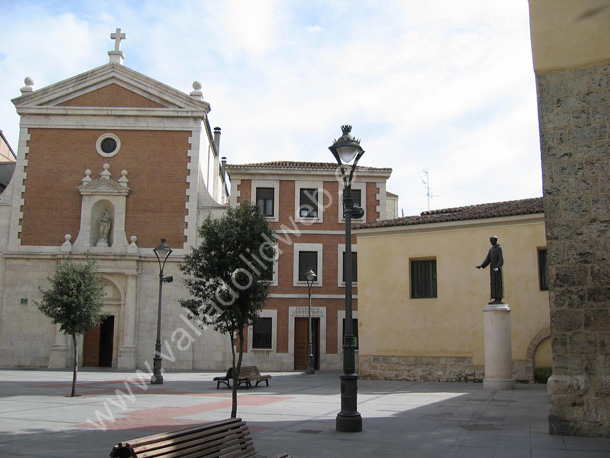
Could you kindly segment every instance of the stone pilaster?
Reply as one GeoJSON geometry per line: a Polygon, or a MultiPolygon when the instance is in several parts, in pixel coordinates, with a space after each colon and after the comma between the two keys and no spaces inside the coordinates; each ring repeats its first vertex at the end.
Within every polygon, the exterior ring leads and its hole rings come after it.
{"type": "Polygon", "coordinates": [[[136,327],[137,277],[136,275],[128,275],[127,287],[125,304],[123,312],[123,321],[124,319],[123,329],[122,344],[119,350],[117,365],[117,369],[123,369],[132,370],[136,368],[136,359],[137,354],[136,347],[136,327]]]}
{"type": "Polygon", "coordinates": [[[553,374],[548,384],[550,406],[549,425],[552,434],[610,437],[610,135],[610,64],[537,74],[537,80],[545,201],[545,212],[550,292],[553,374]]]}

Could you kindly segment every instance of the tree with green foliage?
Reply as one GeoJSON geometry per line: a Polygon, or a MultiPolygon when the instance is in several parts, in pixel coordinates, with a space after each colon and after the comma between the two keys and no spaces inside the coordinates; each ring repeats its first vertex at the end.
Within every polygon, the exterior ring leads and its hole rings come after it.
{"type": "Polygon", "coordinates": [[[76,264],[70,258],[59,263],[55,276],[47,278],[51,284],[50,288],[46,290],[40,289],[42,300],[35,303],[42,313],[52,319],[53,323],[60,325],[60,332],[72,336],[74,351],[74,366],[71,396],[74,397],[78,370],[78,353],[77,336],[99,325],[104,317],[101,311],[103,304],[102,299],[105,294],[105,285],[103,279],[97,272],[97,265],[94,259],[88,256],[84,264],[76,264]]]}
{"type": "Polygon", "coordinates": [[[200,245],[192,250],[180,267],[187,276],[184,282],[192,298],[180,300],[181,305],[189,310],[202,325],[212,325],[215,330],[230,337],[232,353],[232,406],[231,419],[237,416],[237,397],[238,377],[243,357],[244,335],[245,328],[257,319],[268,295],[269,286],[275,255],[275,233],[257,206],[245,201],[235,208],[229,207],[223,218],[213,219],[209,215],[198,231],[202,241],[200,245]],[[238,351],[237,362],[234,345],[236,335],[238,340],[238,351]]]}

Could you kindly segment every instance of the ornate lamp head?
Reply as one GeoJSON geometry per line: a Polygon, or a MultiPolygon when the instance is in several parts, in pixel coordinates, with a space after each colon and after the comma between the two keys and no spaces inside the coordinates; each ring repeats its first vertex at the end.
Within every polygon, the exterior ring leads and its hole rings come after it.
{"type": "Polygon", "coordinates": [[[344,125],[341,127],[343,135],[330,146],[329,148],[340,165],[351,163],[355,158],[359,159],[364,152],[360,145],[360,141],[351,135],[352,126],[348,125],[344,125]]]}

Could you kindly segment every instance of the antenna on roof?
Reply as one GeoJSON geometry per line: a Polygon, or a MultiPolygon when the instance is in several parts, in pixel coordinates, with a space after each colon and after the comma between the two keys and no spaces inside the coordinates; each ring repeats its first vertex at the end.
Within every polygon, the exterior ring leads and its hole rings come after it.
{"type": "Polygon", "coordinates": [[[429,174],[428,170],[423,170],[423,174],[424,173],[426,177],[425,179],[420,177],[420,180],[421,178],[423,184],[426,188],[427,194],[426,192],[427,198],[427,210],[430,211],[431,209],[431,199],[435,197],[438,197],[438,195],[434,195],[431,191],[430,184],[429,174]]]}

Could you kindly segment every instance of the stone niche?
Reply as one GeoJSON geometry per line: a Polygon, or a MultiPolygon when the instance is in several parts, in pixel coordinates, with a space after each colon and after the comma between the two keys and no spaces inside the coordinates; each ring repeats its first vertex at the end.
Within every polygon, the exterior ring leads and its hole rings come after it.
{"type": "Polygon", "coordinates": [[[128,186],[127,171],[123,169],[120,180],[116,181],[111,178],[110,165],[104,163],[104,170],[100,173],[100,178],[93,180],[91,176],[91,170],[86,170],[82,185],[78,187],[81,197],[81,219],[79,235],[73,246],[86,248],[93,247],[128,247],[125,230],[126,200],[130,190],[128,186]]]}

